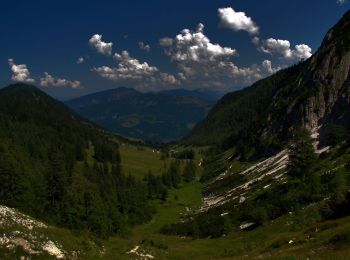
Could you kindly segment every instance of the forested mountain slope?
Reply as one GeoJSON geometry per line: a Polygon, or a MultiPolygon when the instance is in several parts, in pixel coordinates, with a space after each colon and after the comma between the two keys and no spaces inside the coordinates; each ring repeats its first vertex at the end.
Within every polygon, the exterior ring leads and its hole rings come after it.
{"type": "Polygon", "coordinates": [[[35,217],[53,224],[61,225],[73,229],[88,230],[102,236],[107,236],[114,233],[122,232],[128,226],[140,223],[150,218],[151,212],[147,205],[145,187],[130,177],[124,176],[121,169],[118,145],[97,128],[79,117],[63,104],[53,99],[33,86],[22,84],[15,84],[0,90],[0,204],[16,208],[35,217]]]}

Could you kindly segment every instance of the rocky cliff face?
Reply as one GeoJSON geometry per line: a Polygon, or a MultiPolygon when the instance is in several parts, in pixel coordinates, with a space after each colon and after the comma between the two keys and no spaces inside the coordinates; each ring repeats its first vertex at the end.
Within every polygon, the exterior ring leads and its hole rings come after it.
{"type": "Polygon", "coordinates": [[[344,17],[327,34],[320,48],[310,59],[299,65],[299,75],[296,76],[292,84],[287,87],[291,91],[287,91],[283,86],[275,96],[273,106],[282,98],[289,101],[287,106],[269,116],[269,121],[264,134],[282,135],[286,136],[291,128],[298,126],[302,126],[307,128],[314,133],[317,130],[321,132],[330,123],[340,123],[350,127],[350,113],[346,112],[350,109],[350,92],[349,88],[350,76],[350,11],[344,15],[344,17]]]}
{"type": "Polygon", "coordinates": [[[302,126],[307,128],[315,134],[319,132],[322,146],[323,133],[330,123],[341,124],[350,129],[350,78],[349,74],[350,66],[350,10],[343,17],[327,34],[318,51],[309,59],[260,81],[245,89],[228,94],[219,101],[209,113],[206,119],[196,126],[189,136],[185,139],[183,143],[202,145],[212,144],[221,145],[227,148],[234,146],[239,153],[245,153],[249,156],[257,152],[259,157],[264,153],[270,154],[281,148],[288,140],[294,128],[302,126]]]}

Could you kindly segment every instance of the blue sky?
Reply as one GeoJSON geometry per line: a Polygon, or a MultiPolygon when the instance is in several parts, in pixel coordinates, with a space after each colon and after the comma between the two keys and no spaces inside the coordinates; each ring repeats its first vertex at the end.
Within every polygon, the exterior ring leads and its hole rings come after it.
{"type": "Polygon", "coordinates": [[[317,50],[325,34],[341,17],[350,7],[350,3],[334,0],[315,1],[296,0],[292,1],[283,0],[189,1],[178,0],[174,1],[155,0],[143,1],[21,1],[3,0],[0,9],[0,29],[2,37],[0,43],[0,86],[5,86],[15,81],[26,81],[36,85],[53,96],[64,99],[119,86],[133,87],[145,91],[184,87],[189,89],[204,88],[223,91],[232,91],[248,85],[258,79],[306,58],[317,50]]]}

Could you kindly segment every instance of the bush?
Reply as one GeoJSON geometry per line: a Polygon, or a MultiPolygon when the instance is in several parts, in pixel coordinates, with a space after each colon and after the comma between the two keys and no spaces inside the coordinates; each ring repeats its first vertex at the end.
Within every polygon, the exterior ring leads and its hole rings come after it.
{"type": "Polygon", "coordinates": [[[185,150],[173,153],[173,157],[177,159],[190,159],[190,160],[194,159],[195,155],[195,152],[191,149],[185,149],[185,150]]]}
{"type": "Polygon", "coordinates": [[[171,225],[167,225],[161,228],[160,232],[164,234],[180,235],[185,236],[189,236],[195,238],[216,238],[228,234],[231,229],[232,231],[232,225],[230,219],[227,217],[223,217],[219,215],[206,212],[208,213],[203,214],[192,220],[185,222],[171,225]]]}
{"type": "Polygon", "coordinates": [[[338,249],[340,249],[347,248],[350,244],[350,230],[347,230],[333,236],[329,241],[330,243],[338,249]]]}
{"type": "Polygon", "coordinates": [[[326,130],[326,139],[328,144],[333,146],[334,145],[338,144],[346,139],[349,135],[344,126],[335,124],[332,124],[328,126],[326,130]]]}

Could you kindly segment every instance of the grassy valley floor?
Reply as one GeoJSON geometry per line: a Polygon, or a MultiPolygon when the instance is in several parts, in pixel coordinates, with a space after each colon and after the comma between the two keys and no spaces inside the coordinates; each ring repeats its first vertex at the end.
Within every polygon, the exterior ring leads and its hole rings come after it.
{"type": "MultiPolygon", "coordinates": [[[[169,202],[165,205],[157,203],[158,212],[150,223],[135,228],[129,238],[111,238],[104,244],[106,252],[100,259],[138,259],[136,255],[126,253],[139,245],[139,251],[151,255],[156,259],[238,259],[243,258],[250,259],[254,258],[277,259],[349,259],[350,255],[350,217],[319,223],[303,223],[298,216],[290,215],[279,218],[275,221],[251,231],[236,231],[225,237],[214,239],[194,239],[175,236],[167,236],[157,233],[163,225],[174,223],[180,220],[182,214],[186,213],[186,207],[197,208],[200,204],[200,185],[193,183],[176,190],[171,191],[169,202]],[[178,201],[173,198],[178,195],[178,201]]],[[[97,256],[93,255],[91,259],[97,256]]]]}

